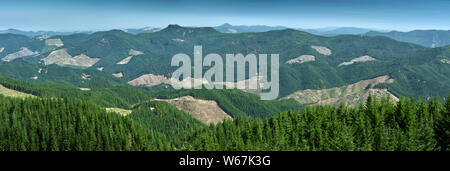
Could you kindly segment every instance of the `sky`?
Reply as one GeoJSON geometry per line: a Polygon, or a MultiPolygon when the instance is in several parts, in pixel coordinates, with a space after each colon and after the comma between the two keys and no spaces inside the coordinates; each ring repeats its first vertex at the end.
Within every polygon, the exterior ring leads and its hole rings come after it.
{"type": "Polygon", "coordinates": [[[169,24],[178,24],[184,26],[217,26],[227,22],[233,25],[255,25],[284,26],[294,28],[355,27],[377,29],[406,31],[418,29],[435,29],[450,30],[450,0],[53,0],[0,0],[0,30],[12,28],[24,30],[80,31],[95,30],[101,30],[152,27],[165,27],[169,24]]]}

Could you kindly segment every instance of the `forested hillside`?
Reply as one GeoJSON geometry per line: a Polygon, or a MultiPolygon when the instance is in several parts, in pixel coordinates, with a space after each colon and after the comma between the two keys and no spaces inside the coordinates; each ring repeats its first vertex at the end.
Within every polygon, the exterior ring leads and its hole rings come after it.
{"type": "Polygon", "coordinates": [[[134,124],[131,119],[119,115],[115,113],[109,113],[95,105],[80,100],[62,99],[39,99],[35,98],[19,99],[6,98],[0,95],[0,151],[70,151],[74,150],[81,151],[111,151],[134,150],[144,150],[165,149],[157,143],[164,140],[164,136],[145,129],[139,125],[134,124]]]}
{"type": "MultiPolygon", "coordinates": [[[[39,39],[10,34],[0,34],[0,48],[5,48],[0,54],[0,59],[9,56],[6,61],[0,61],[1,75],[23,80],[36,82],[43,81],[64,81],[80,87],[93,88],[105,86],[106,82],[119,83],[123,84],[146,74],[151,74],[163,76],[170,78],[172,72],[178,68],[170,66],[172,56],[179,53],[184,53],[193,57],[193,46],[198,45],[203,45],[203,56],[210,53],[216,53],[224,57],[228,53],[280,54],[280,98],[285,97],[298,90],[313,89],[317,90],[343,86],[384,75],[389,75],[397,81],[391,85],[383,86],[396,96],[423,97],[429,98],[437,94],[441,100],[450,92],[449,81],[448,47],[430,49],[415,44],[399,42],[385,37],[376,37],[361,35],[345,35],[330,37],[323,37],[296,30],[289,29],[255,33],[245,33],[231,34],[221,33],[210,27],[183,27],[176,25],[170,25],[166,28],[153,33],[130,34],[120,30],[103,31],[90,34],[78,34],[54,36],[46,39],[39,39]],[[310,61],[301,63],[286,63],[303,55],[313,56],[310,61]],[[51,59],[58,61],[60,66],[53,64],[48,65],[44,62],[51,59]],[[84,74],[92,77],[88,80],[80,77],[84,74]],[[31,51],[22,52],[24,46],[31,51]],[[359,60],[362,56],[371,60],[359,60]],[[326,49],[326,53],[315,48],[326,49]],[[40,53],[30,56],[31,52],[40,53]]],[[[205,72],[209,67],[204,67],[205,72]]]]}
{"type": "MultiPolygon", "coordinates": [[[[380,36],[348,35],[329,37],[319,36],[291,29],[275,30],[265,32],[228,34],[219,32],[212,27],[183,27],[176,25],[170,25],[164,29],[148,33],[131,34],[120,30],[104,31],[87,34],[56,35],[49,37],[30,37],[12,34],[0,34],[0,83],[2,90],[0,97],[0,151],[121,150],[248,150],[377,151],[393,150],[408,151],[430,151],[449,150],[450,138],[450,99],[450,46],[429,48],[380,36]],[[171,66],[171,60],[174,54],[185,53],[192,58],[195,45],[202,45],[204,55],[217,52],[223,59],[228,53],[280,54],[280,94],[277,100],[264,101],[257,95],[240,90],[174,89],[166,82],[176,68],[171,66]],[[186,101],[178,101],[185,109],[169,101],[186,96],[198,100],[207,100],[224,115],[209,125],[191,112],[201,110],[200,103],[189,106],[186,101]],[[369,96],[370,92],[382,92],[400,101],[394,102],[369,96]],[[130,81],[147,74],[147,80],[137,80],[137,85],[130,81]],[[288,97],[299,90],[301,94],[292,99],[288,97]],[[306,107],[311,104],[319,104],[324,106],[306,107]],[[126,111],[123,115],[110,111],[126,111]],[[338,104],[349,101],[348,106],[338,104]]],[[[202,67],[205,72],[210,67],[202,67]]]]}
{"type": "Polygon", "coordinates": [[[385,100],[380,102],[371,97],[357,109],[342,105],[338,107],[332,106],[302,108],[298,103],[292,100],[272,101],[262,101],[255,95],[236,90],[174,90],[160,85],[152,88],[124,86],[116,86],[85,91],[69,84],[50,82],[40,82],[32,83],[1,77],[0,84],[9,89],[35,95],[35,98],[19,99],[1,97],[0,102],[1,118],[2,150],[204,150],[369,150],[443,150],[448,148],[449,140],[449,98],[443,106],[439,100],[418,101],[402,98],[396,105],[385,100]],[[205,125],[184,112],[165,102],[151,101],[155,98],[173,98],[187,95],[216,101],[222,108],[233,116],[233,121],[227,120],[216,125],[205,125]],[[132,113],[127,116],[106,112],[104,107],[120,107],[131,109],[132,113]],[[128,132],[137,139],[135,145],[131,146],[125,142],[130,135],[123,132],[128,132]],[[111,143],[111,141],[121,141],[118,145],[111,143]],[[104,136],[113,135],[113,139],[104,136]]]}
{"type": "Polygon", "coordinates": [[[263,118],[271,114],[275,114],[284,110],[299,109],[303,106],[293,100],[274,100],[268,101],[260,100],[258,96],[237,90],[176,90],[162,86],[156,86],[151,88],[143,87],[133,87],[128,85],[106,84],[104,88],[94,88],[87,91],[65,82],[27,82],[0,76],[0,84],[7,88],[45,98],[51,98],[55,97],[62,98],[75,98],[87,101],[105,107],[115,107],[129,109],[145,103],[156,98],[169,99],[189,95],[201,99],[216,101],[223,110],[232,116],[251,117],[256,117],[263,118]]]}
{"type": "Polygon", "coordinates": [[[42,99],[36,98],[16,99],[0,96],[0,151],[21,151],[108,150],[253,150],[273,150],[354,151],[388,151],[392,150],[409,151],[423,151],[450,150],[450,101],[448,97],[444,106],[436,99],[428,103],[422,100],[415,101],[403,98],[395,105],[386,100],[378,101],[369,97],[366,103],[358,108],[350,108],[343,105],[337,108],[331,106],[306,108],[302,110],[282,112],[277,115],[263,119],[245,119],[238,117],[232,121],[226,120],[221,124],[207,126],[195,121],[186,114],[173,108],[162,102],[144,104],[133,111],[129,118],[115,113],[109,113],[93,104],[74,99],[42,99]]]}
{"type": "Polygon", "coordinates": [[[129,117],[131,119],[136,123],[141,125],[148,129],[161,133],[169,137],[180,137],[188,135],[192,133],[197,129],[203,128],[208,126],[193,118],[188,114],[178,109],[171,105],[166,102],[155,101],[151,101],[139,105],[135,107],[135,108],[129,117]]]}
{"type": "Polygon", "coordinates": [[[255,150],[330,151],[419,151],[450,150],[450,99],[443,106],[437,99],[427,103],[422,100],[414,101],[403,98],[396,105],[384,100],[378,101],[369,97],[366,103],[358,108],[350,108],[343,105],[337,108],[328,106],[307,108],[300,111],[283,112],[274,117],[263,119],[242,120],[238,118],[233,121],[228,120],[223,123],[195,133],[187,141],[186,145],[192,150],[255,150]]]}
{"type": "Polygon", "coordinates": [[[208,100],[212,100],[216,101],[221,108],[226,112],[235,117],[239,116],[244,117],[251,116],[249,117],[265,118],[271,114],[275,114],[287,110],[299,109],[304,107],[292,99],[288,100],[267,100],[261,100],[257,95],[246,93],[236,89],[230,90],[215,90],[217,89],[210,90],[202,89],[198,90],[194,89],[188,90],[176,90],[168,88],[164,88],[163,86],[155,86],[157,87],[148,88],[147,91],[152,94],[159,98],[167,99],[179,97],[184,96],[191,96],[202,99],[208,100]]]}
{"type": "Polygon", "coordinates": [[[107,85],[107,88],[98,88],[90,90],[81,90],[80,88],[64,82],[26,82],[5,77],[0,77],[0,84],[7,88],[34,95],[39,97],[46,98],[75,98],[91,102],[99,105],[105,107],[110,107],[131,108],[132,105],[152,99],[152,96],[149,94],[139,90],[133,87],[125,85],[107,85]]]}

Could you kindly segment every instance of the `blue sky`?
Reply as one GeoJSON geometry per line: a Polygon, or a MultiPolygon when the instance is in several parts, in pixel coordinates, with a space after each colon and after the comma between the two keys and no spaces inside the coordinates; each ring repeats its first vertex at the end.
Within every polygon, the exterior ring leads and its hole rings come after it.
{"type": "Polygon", "coordinates": [[[279,25],[298,28],[309,28],[340,27],[344,26],[407,31],[417,29],[450,29],[450,0],[321,0],[207,0],[76,0],[18,0],[10,1],[0,0],[0,29],[15,28],[25,30],[51,30],[62,31],[85,30],[99,30],[131,28],[139,28],[147,26],[164,27],[170,24],[178,24],[186,26],[215,26],[225,23],[230,23],[234,25],[279,25]]]}

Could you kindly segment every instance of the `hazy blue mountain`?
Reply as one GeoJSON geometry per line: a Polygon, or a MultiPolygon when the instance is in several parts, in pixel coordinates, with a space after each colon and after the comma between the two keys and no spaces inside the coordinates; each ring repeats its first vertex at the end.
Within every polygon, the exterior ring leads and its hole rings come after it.
{"type": "Polygon", "coordinates": [[[287,27],[281,26],[274,26],[256,25],[251,26],[241,25],[233,25],[226,23],[224,24],[219,26],[213,27],[220,32],[225,33],[237,33],[256,32],[264,32],[274,30],[278,30],[287,29],[287,27]]]}
{"type": "Polygon", "coordinates": [[[383,36],[391,38],[398,41],[407,42],[421,45],[427,47],[439,47],[443,46],[450,45],[450,30],[413,30],[415,31],[405,32],[392,31],[390,32],[379,32],[373,31],[366,33],[366,35],[371,36],[383,36]]]}
{"type": "MultiPolygon", "coordinates": [[[[302,31],[317,35],[326,36],[332,36],[349,34],[350,35],[357,35],[364,34],[374,29],[363,28],[349,27],[329,27],[325,28],[310,29],[296,28],[293,29],[297,30],[302,31]]],[[[288,27],[282,26],[274,26],[256,25],[252,26],[242,25],[233,25],[226,23],[225,24],[215,27],[214,28],[220,32],[225,33],[236,33],[259,32],[265,32],[269,31],[278,30],[288,29],[288,27]]],[[[378,31],[383,31],[381,30],[375,30],[378,31]]]]}
{"type": "Polygon", "coordinates": [[[67,35],[77,33],[91,33],[91,31],[85,31],[79,32],[75,31],[71,32],[67,32],[49,31],[26,31],[15,29],[8,29],[6,30],[0,30],[0,34],[7,33],[15,34],[19,35],[23,35],[32,37],[37,36],[48,36],[63,35],[67,35]]]}
{"type": "Polygon", "coordinates": [[[299,28],[298,30],[307,32],[312,34],[326,36],[346,35],[359,35],[364,34],[374,29],[363,28],[349,27],[331,27],[327,28],[309,29],[303,29],[299,28]]]}
{"type": "Polygon", "coordinates": [[[161,28],[155,27],[145,27],[143,28],[136,28],[126,29],[122,30],[128,33],[134,34],[145,33],[150,33],[155,32],[161,30],[161,28]]]}

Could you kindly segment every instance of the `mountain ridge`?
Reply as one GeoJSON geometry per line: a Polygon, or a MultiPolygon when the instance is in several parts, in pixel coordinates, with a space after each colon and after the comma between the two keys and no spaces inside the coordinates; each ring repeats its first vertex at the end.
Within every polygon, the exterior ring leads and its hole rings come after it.
{"type": "MultiPolygon", "coordinates": [[[[54,39],[60,39],[64,45],[60,47],[48,46],[41,40],[15,35],[6,35],[0,34],[0,37],[11,37],[6,39],[0,39],[0,46],[6,49],[0,54],[0,58],[17,51],[22,47],[28,47],[34,51],[40,51],[39,57],[24,57],[23,60],[40,65],[39,60],[53,52],[63,48],[67,49],[67,53],[72,56],[77,56],[81,54],[100,59],[88,69],[93,70],[101,69],[102,74],[111,74],[122,73],[123,77],[119,79],[126,83],[143,75],[148,74],[160,75],[169,78],[175,68],[170,66],[170,60],[173,55],[179,53],[186,53],[192,57],[193,45],[203,45],[204,54],[213,53],[223,54],[230,53],[252,53],[263,54],[280,53],[280,83],[283,87],[280,92],[280,98],[288,95],[294,91],[308,89],[323,89],[342,86],[381,75],[394,73],[392,77],[400,77],[405,74],[397,73],[399,69],[423,80],[432,81],[427,76],[418,72],[419,68],[427,68],[428,74],[433,74],[434,82],[443,82],[439,84],[441,90],[428,86],[428,90],[417,91],[420,87],[403,88],[413,83],[403,79],[396,79],[406,85],[393,84],[386,87],[397,96],[409,94],[414,91],[421,92],[416,96],[432,96],[431,91],[441,91],[445,93],[449,88],[442,83],[448,82],[448,78],[442,76],[448,71],[439,60],[448,53],[445,48],[434,50],[409,43],[400,42],[384,37],[375,37],[360,35],[343,35],[331,37],[318,36],[305,32],[292,29],[274,30],[266,32],[233,34],[221,33],[210,27],[196,28],[184,27],[177,25],[171,25],[160,31],[135,35],[119,30],[102,31],[89,34],[79,34],[50,37],[54,39]],[[302,55],[313,55],[316,59],[312,62],[298,64],[286,64],[286,62],[302,55]],[[369,62],[360,62],[338,67],[341,64],[362,56],[369,56],[377,60],[369,62]],[[143,52],[143,54],[132,57],[124,64],[117,64],[128,57],[131,49],[143,52]],[[328,55],[322,53],[311,47],[317,47],[329,49],[328,55]],[[16,39],[15,45],[11,43],[10,39],[16,39]],[[424,55],[415,55],[420,52],[424,55]]],[[[27,79],[33,76],[38,71],[32,71],[27,79]]],[[[20,75],[15,78],[23,79],[20,75]]],[[[11,61],[11,66],[16,62],[11,61]]]]}
{"type": "Polygon", "coordinates": [[[397,31],[385,32],[381,32],[371,31],[365,34],[365,35],[372,36],[382,36],[391,38],[398,41],[407,42],[418,44],[427,47],[432,47],[430,48],[445,46],[450,45],[450,30],[412,30],[414,31],[404,32],[397,31]]]}

